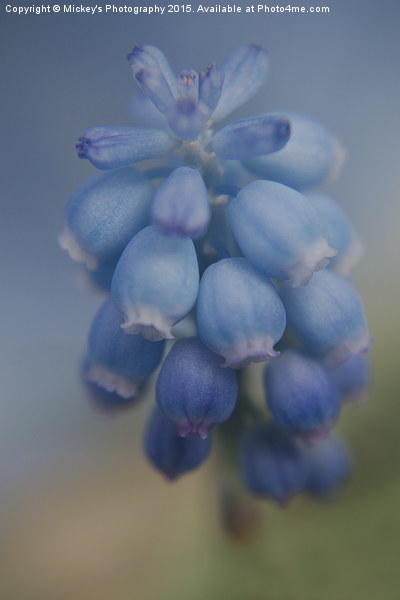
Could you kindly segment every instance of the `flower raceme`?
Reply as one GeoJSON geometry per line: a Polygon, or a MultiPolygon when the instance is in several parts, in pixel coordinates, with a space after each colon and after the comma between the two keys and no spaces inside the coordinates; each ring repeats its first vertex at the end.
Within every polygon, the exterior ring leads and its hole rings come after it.
{"type": "Polygon", "coordinates": [[[151,44],[135,46],[127,60],[140,90],[132,102],[135,126],[96,126],[85,130],[77,144],[78,155],[103,172],[83,183],[68,201],[60,245],[90,270],[91,283],[109,294],[91,326],[83,376],[95,404],[111,412],[143,394],[146,383],[161,363],[155,388],[157,402],[147,426],[143,448],[152,465],[172,480],[202,464],[211,450],[209,431],[214,427],[220,450],[228,439],[238,441],[243,483],[250,492],[284,504],[301,491],[329,497],[346,479],[351,461],[341,442],[316,441],[336,424],[343,400],[366,390],[368,362],[360,353],[366,351],[370,342],[362,301],[348,279],[352,268],[361,255],[359,239],[340,204],[312,189],[337,175],[345,154],[334,134],[312,118],[292,111],[269,112],[218,125],[256,93],[267,78],[270,59],[265,48],[251,43],[235,49],[220,67],[213,63],[199,71],[187,66],[176,77],[163,52],[151,44]],[[269,413],[262,414],[253,404],[247,364],[268,361],[263,377],[269,413]],[[165,345],[168,351],[162,363],[165,345]]]}

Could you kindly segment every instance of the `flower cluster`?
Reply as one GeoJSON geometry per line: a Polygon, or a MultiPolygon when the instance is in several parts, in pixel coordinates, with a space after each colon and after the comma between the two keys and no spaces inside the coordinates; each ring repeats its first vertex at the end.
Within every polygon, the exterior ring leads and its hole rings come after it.
{"type": "Polygon", "coordinates": [[[156,404],[145,432],[144,449],[151,463],[171,480],[201,464],[211,452],[211,430],[215,425],[222,445],[233,436],[244,485],[251,493],[271,498],[282,504],[301,491],[323,497],[331,495],[350,473],[352,463],[348,450],[336,436],[328,437],[346,398],[360,398],[368,384],[368,349],[370,342],[362,301],[347,277],[361,253],[361,245],[347,216],[333,199],[312,190],[338,173],[344,153],[336,137],[311,117],[292,112],[273,112],[236,120],[219,128],[215,125],[252,97],[266,79],[270,56],[260,45],[243,45],[231,53],[221,68],[213,64],[198,72],[190,67],[175,77],[162,51],[151,45],[140,45],[128,55],[129,66],[141,90],[132,103],[138,126],[92,127],[84,132],[77,145],[78,154],[103,172],[89,179],[73,194],[66,207],[66,225],[59,241],[75,260],[85,263],[90,280],[108,295],[91,326],[82,374],[92,399],[104,409],[112,410],[134,403],[161,362],[156,383],[156,404]],[[266,406],[258,407],[246,385],[249,363],[266,363],[263,373],[266,406]]]}

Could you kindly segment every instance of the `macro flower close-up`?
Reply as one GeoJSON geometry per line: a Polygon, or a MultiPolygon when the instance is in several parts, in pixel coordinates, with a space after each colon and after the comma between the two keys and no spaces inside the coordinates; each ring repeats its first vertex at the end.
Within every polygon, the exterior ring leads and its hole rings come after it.
{"type": "Polygon", "coordinates": [[[3,245],[2,398],[0,405],[0,521],[2,525],[0,597],[6,600],[203,600],[348,600],[396,600],[399,584],[397,549],[400,541],[397,347],[399,340],[399,179],[397,137],[399,82],[395,76],[400,47],[397,24],[400,8],[391,0],[373,6],[360,0],[304,1],[302,5],[234,3],[210,4],[127,3],[118,1],[110,4],[5,5],[1,10],[3,144],[2,155],[0,241],[3,245]]]}

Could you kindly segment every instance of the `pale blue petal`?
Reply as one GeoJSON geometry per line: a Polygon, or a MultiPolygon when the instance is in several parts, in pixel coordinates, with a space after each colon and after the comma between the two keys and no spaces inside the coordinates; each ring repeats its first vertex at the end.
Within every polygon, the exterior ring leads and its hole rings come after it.
{"type": "Polygon", "coordinates": [[[263,47],[253,44],[240,46],[229,55],[222,68],[224,75],[224,79],[220,99],[216,109],[213,114],[213,120],[219,120],[225,117],[252,97],[264,82],[267,76],[269,69],[269,56],[267,51],[263,47]]]}
{"type": "Polygon", "coordinates": [[[225,160],[234,159],[241,160],[252,157],[275,152],[281,149],[288,141],[290,134],[290,121],[285,117],[264,115],[235,121],[218,131],[213,138],[213,149],[219,159],[225,160]]]}
{"type": "Polygon", "coordinates": [[[124,166],[144,160],[155,158],[161,158],[178,147],[179,142],[171,137],[164,131],[157,129],[152,129],[124,126],[114,127],[94,127],[85,131],[76,145],[79,158],[87,158],[97,168],[103,170],[112,169],[124,166]]]}

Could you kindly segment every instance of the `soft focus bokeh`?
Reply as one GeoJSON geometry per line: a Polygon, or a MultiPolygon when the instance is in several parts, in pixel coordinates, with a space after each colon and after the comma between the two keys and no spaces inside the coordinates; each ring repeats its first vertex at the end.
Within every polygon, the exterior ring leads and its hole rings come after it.
{"type": "Polygon", "coordinates": [[[0,204],[1,283],[0,520],[0,597],[6,600],[212,599],[287,600],[398,599],[400,583],[398,564],[400,544],[400,386],[398,380],[400,279],[399,124],[400,82],[399,4],[394,0],[315,0],[313,4],[330,5],[330,14],[212,15],[51,14],[18,16],[1,12],[1,153],[0,204]],[[285,511],[257,500],[263,520],[255,539],[244,545],[227,538],[220,527],[217,502],[216,460],[171,486],[148,466],[141,451],[141,432],[153,398],[118,416],[108,419],[92,409],[79,382],[79,362],[84,350],[89,324],[102,299],[79,286],[79,269],[57,245],[66,200],[78,184],[95,171],[88,162],[77,159],[73,144],[89,126],[129,124],[128,102],[135,87],[125,57],[136,43],[149,42],[163,47],[176,71],[189,66],[200,68],[213,61],[221,62],[235,45],[254,41],[267,46],[272,58],[271,76],[258,95],[236,114],[245,116],[269,110],[292,108],[312,114],[337,133],[349,154],[340,180],[329,188],[353,219],[367,250],[354,278],[364,300],[373,337],[374,378],[368,404],[344,409],[339,429],[354,449],[358,467],[355,476],[334,504],[322,505],[300,497],[285,511]]]}

